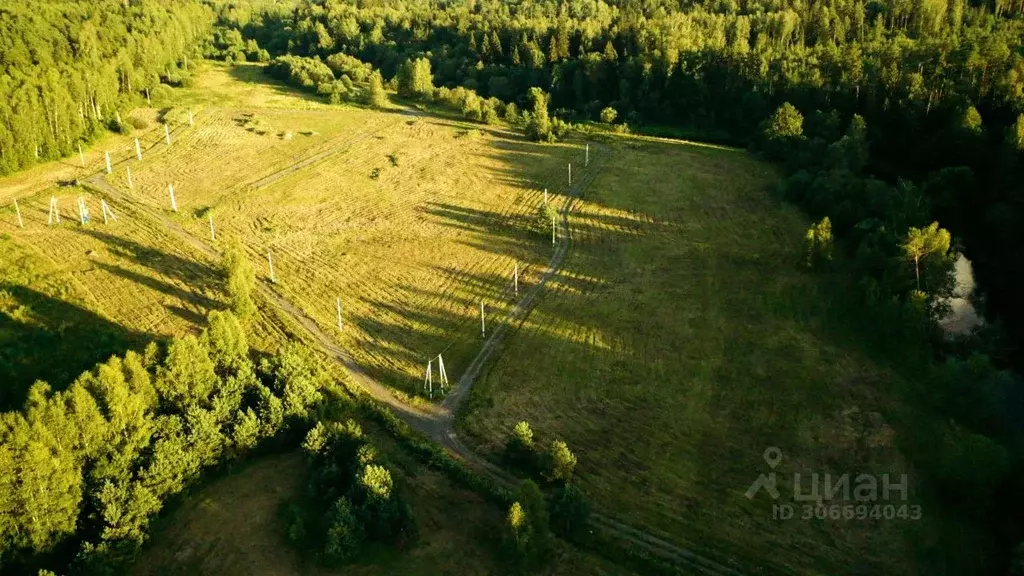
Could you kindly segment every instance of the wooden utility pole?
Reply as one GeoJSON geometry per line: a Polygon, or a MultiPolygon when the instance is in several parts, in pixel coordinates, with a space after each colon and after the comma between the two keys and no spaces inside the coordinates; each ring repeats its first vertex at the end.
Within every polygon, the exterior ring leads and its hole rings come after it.
{"type": "Polygon", "coordinates": [[[130,167],[126,167],[127,181],[127,182],[129,189],[133,189],[133,181],[131,173],[130,167]]]}
{"type": "Polygon", "coordinates": [[[337,318],[339,331],[343,331],[343,325],[342,308],[341,301],[340,297],[336,299],[337,318]]]}
{"type": "Polygon", "coordinates": [[[80,156],[80,160],[82,168],[86,167],[85,159],[84,158],[84,154],[82,150],[81,144],[79,144],[78,147],[79,154],[80,156]]]}
{"type": "Polygon", "coordinates": [[[188,111],[189,123],[189,127],[194,126],[194,122],[192,110],[190,108],[188,111]]]}
{"type": "Polygon", "coordinates": [[[586,144],[585,151],[585,167],[589,165],[589,144],[586,144]]]}
{"type": "Polygon", "coordinates": [[[213,213],[209,214],[209,225],[210,229],[211,241],[216,241],[214,222],[212,214],[213,213]]]}
{"type": "Polygon", "coordinates": [[[136,136],[135,141],[135,147],[137,158],[140,162],[143,158],[143,157],[139,141],[139,140],[136,136]]]}
{"type": "Polygon", "coordinates": [[[176,212],[178,211],[173,185],[169,183],[168,188],[171,205],[173,211],[176,212]]]}
{"type": "Polygon", "coordinates": [[[571,188],[572,182],[571,163],[569,163],[568,166],[568,184],[571,188]]]}
{"type": "Polygon", "coordinates": [[[482,300],[480,304],[481,326],[481,330],[482,338],[486,336],[485,326],[484,303],[482,300]]]}
{"type": "Polygon", "coordinates": [[[171,146],[171,136],[170,136],[168,124],[165,123],[164,125],[165,139],[167,146],[171,146]]]}
{"type": "Polygon", "coordinates": [[[106,171],[107,175],[112,173],[112,167],[110,158],[109,153],[108,151],[105,151],[105,155],[106,171]]]}
{"type": "Polygon", "coordinates": [[[18,224],[20,228],[24,228],[21,212],[16,199],[14,199],[14,205],[18,222],[18,224]]]}
{"type": "Polygon", "coordinates": [[[269,277],[272,283],[276,283],[276,279],[273,266],[272,254],[270,250],[268,250],[269,277]]]}
{"type": "Polygon", "coordinates": [[[518,294],[518,263],[516,262],[514,266],[514,292],[517,297],[518,294]]]}

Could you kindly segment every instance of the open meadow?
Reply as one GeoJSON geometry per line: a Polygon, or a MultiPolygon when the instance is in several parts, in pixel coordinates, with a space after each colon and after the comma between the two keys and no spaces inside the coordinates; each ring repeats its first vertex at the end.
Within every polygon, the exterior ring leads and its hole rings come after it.
{"type": "MultiPolygon", "coordinates": [[[[532,225],[546,186],[554,203],[565,189],[568,161],[584,161],[581,146],[531,144],[513,134],[480,130],[478,126],[395,111],[375,112],[353,107],[330,107],[265,79],[258,66],[211,65],[194,87],[174,90],[163,106],[134,112],[143,127],[128,135],[110,135],[84,153],[85,169],[73,157],[0,179],[3,242],[10,244],[0,257],[0,266],[11,270],[2,305],[12,319],[0,337],[24,343],[23,333],[48,334],[67,329],[57,302],[76,306],[75,315],[109,325],[115,343],[92,352],[69,345],[70,360],[41,364],[38,359],[55,353],[35,346],[19,367],[7,368],[20,391],[39,378],[63,381],[127,344],[194,331],[209,310],[225,306],[216,254],[229,239],[241,239],[261,277],[269,278],[268,252],[272,253],[277,290],[297,304],[376,377],[404,393],[420,392],[427,360],[442,352],[452,380],[472,357],[480,339],[480,303],[488,318],[500,319],[512,299],[513,270],[518,265],[520,289],[528,288],[551,251],[550,236],[532,225]],[[49,197],[59,200],[61,225],[47,226],[49,197]],[[85,227],[78,224],[77,198],[84,198],[92,219],[85,227]],[[100,201],[104,199],[119,219],[103,226],[100,201]],[[17,198],[26,227],[19,228],[12,202],[17,198]],[[168,224],[191,234],[191,243],[170,231],[168,224]],[[338,327],[337,300],[341,299],[344,329],[338,327]],[[139,138],[143,159],[136,160],[134,137],[139,138]],[[111,155],[112,174],[105,174],[106,151],[111,155]],[[171,144],[167,146],[162,121],[168,122],[171,144]],[[173,211],[168,185],[173,186],[177,211],[173,211]],[[195,240],[209,247],[196,250],[195,240]]],[[[258,347],[272,351],[283,339],[272,318],[257,321],[258,347]]],[[[10,391],[9,407],[19,405],[18,395],[10,391]]],[[[588,173],[580,164],[577,179],[588,173]]]]}
{"type": "Polygon", "coordinates": [[[909,506],[923,503],[898,444],[900,431],[893,422],[904,407],[892,392],[897,376],[875,364],[827,320],[830,299],[820,279],[802,269],[804,218],[772,197],[773,169],[736,150],[639,138],[616,139],[606,165],[570,218],[573,242],[568,258],[529,316],[473,390],[459,425],[469,442],[497,461],[514,423],[526,419],[544,442],[562,437],[579,457],[576,480],[600,508],[631,524],[709,551],[742,567],[801,574],[915,573],[918,543],[928,542],[941,521],[934,514],[917,521],[874,519],[844,521],[802,519],[799,501],[795,520],[773,519],[772,499],[763,491],[751,501],[743,493],[769,468],[762,456],[767,447],[780,447],[783,457],[777,469],[783,502],[793,503],[793,472],[803,473],[806,495],[808,474],[879,474],[910,474],[909,506]]]}

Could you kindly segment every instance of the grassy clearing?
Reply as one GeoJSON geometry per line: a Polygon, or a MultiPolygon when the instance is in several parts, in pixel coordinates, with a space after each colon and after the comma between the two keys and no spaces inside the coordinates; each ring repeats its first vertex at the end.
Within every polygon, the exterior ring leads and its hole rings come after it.
{"type": "Polygon", "coordinates": [[[914,573],[914,540],[927,540],[939,522],[772,520],[771,500],[765,495],[750,501],[743,494],[767,467],[762,458],[766,446],[781,447],[784,458],[778,470],[784,502],[792,502],[792,473],[911,473],[911,504],[921,504],[914,498],[914,478],[897,448],[897,433],[891,423],[902,408],[890,392],[897,377],[860,354],[858,345],[835,338],[827,322],[829,297],[820,280],[798,268],[806,224],[794,209],[781,206],[766,191],[775,175],[742,152],[651,139],[618,139],[609,162],[572,220],[574,243],[564,268],[505,351],[476,386],[460,426],[477,446],[496,457],[516,420],[529,420],[546,438],[563,437],[579,455],[578,481],[599,506],[620,519],[715,552],[749,570],[761,566],[770,573],[914,573]]]}
{"type": "MultiPolygon", "coordinates": [[[[167,183],[173,183],[180,211],[174,218],[197,237],[209,237],[209,217],[214,218],[219,242],[230,237],[241,237],[262,275],[268,276],[267,252],[272,250],[278,289],[324,327],[375,376],[405,393],[417,391],[427,359],[443,351],[449,374],[456,377],[475,353],[479,342],[479,304],[484,301],[489,322],[501,317],[511,302],[511,274],[518,261],[521,290],[531,286],[551,251],[546,235],[532,229],[532,221],[547,186],[554,202],[565,189],[566,163],[583,159],[579,146],[531,144],[514,135],[452,121],[405,114],[311,104],[300,109],[286,108],[294,97],[288,88],[269,83],[259,92],[245,83],[256,68],[226,69],[215,65],[193,89],[182,91],[180,102],[211,98],[210,92],[225,91],[234,107],[209,107],[197,115],[195,127],[180,127],[169,148],[157,140],[141,163],[129,159],[135,186],[132,197],[156,209],[170,211],[167,183]],[[337,328],[336,298],[342,299],[346,329],[337,328]]],[[[120,168],[107,181],[125,191],[126,173],[120,168]]],[[[577,178],[587,172],[577,165],[577,178]]]]}
{"type": "MultiPolygon", "coordinates": [[[[334,298],[343,296],[348,326],[342,341],[397,387],[412,391],[422,371],[420,360],[452,343],[448,330],[464,327],[446,364],[454,377],[477,341],[472,325],[480,298],[490,299],[488,314],[498,313],[514,258],[522,262],[523,283],[529,283],[531,263],[542,261],[543,243],[538,240],[517,251],[504,250],[512,230],[500,219],[485,214],[529,213],[540,192],[520,189],[529,178],[554,181],[558,153],[573,154],[570,148],[550,147],[556,153],[549,163],[533,163],[525,174],[503,159],[499,145],[530,147],[506,135],[488,135],[466,126],[350,107],[329,107],[287,87],[266,81],[259,67],[209,64],[194,88],[174,90],[172,99],[132,113],[140,128],[123,135],[109,135],[85,153],[85,169],[75,157],[51,163],[0,180],[0,231],[6,244],[0,260],[5,282],[3,339],[32,349],[2,366],[8,385],[1,406],[17,407],[32,380],[43,377],[59,387],[83,369],[132,343],[194,331],[209,309],[224,306],[215,262],[178,240],[144,210],[160,211],[202,239],[209,237],[208,218],[214,216],[219,242],[232,236],[242,236],[260,270],[266,270],[265,250],[274,249],[281,289],[325,326],[335,326],[334,298]],[[111,326],[124,334],[86,354],[86,346],[68,343],[66,350],[30,343],[23,335],[33,330],[53,340],[67,332],[68,314],[58,310],[60,303],[72,304],[83,311],[74,319],[83,326],[111,326]],[[97,190],[76,185],[104,171],[104,151],[110,152],[115,171],[104,179],[125,195],[125,202],[105,198],[121,219],[103,227],[97,190]],[[46,227],[49,196],[59,199],[63,218],[61,226],[46,227]],[[90,225],[79,226],[74,206],[82,196],[93,214],[90,225]],[[172,214],[166,184],[173,184],[180,212],[172,214]],[[27,227],[18,229],[13,204],[17,198],[27,227]],[[170,121],[172,145],[166,146],[161,120],[170,121]],[[53,314],[40,309],[42,296],[54,301],[53,314]],[[141,163],[133,157],[136,136],[145,154],[141,163]],[[131,168],[133,188],[127,186],[127,169],[131,168]],[[187,109],[193,110],[194,125],[189,127],[187,109]]],[[[256,346],[272,351],[282,339],[282,333],[268,317],[256,324],[256,346]]]]}
{"type": "MultiPolygon", "coordinates": [[[[432,575],[441,574],[498,574],[504,572],[499,549],[505,514],[473,493],[452,486],[449,480],[402,451],[387,435],[377,433],[372,441],[394,468],[396,482],[412,506],[421,533],[416,541],[399,555],[389,549],[371,550],[360,563],[333,570],[304,563],[286,543],[283,524],[278,515],[282,503],[299,495],[305,488],[303,455],[295,452],[262,458],[236,474],[222,478],[187,498],[163,523],[164,528],[159,531],[136,564],[134,575],[209,575],[372,574],[432,575]]],[[[543,574],[627,575],[623,570],[557,541],[552,566],[543,574]]]]}

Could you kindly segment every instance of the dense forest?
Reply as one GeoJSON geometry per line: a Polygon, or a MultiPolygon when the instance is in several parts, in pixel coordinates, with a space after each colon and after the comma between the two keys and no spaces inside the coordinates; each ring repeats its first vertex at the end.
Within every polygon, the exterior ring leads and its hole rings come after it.
{"type": "Polygon", "coordinates": [[[163,83],[180,83],[188,66],[188,57],[209,33],[212,20],[210,9],[193,0],[98,0],[90,3],[66,0],[11,0],[0,3],[0,174],[10,173],[39,161],[65,157],[77,151],[79,145],[90,140],[104,129],[119,129],[119,114],[145,100],[145,93],[163,83]]]}

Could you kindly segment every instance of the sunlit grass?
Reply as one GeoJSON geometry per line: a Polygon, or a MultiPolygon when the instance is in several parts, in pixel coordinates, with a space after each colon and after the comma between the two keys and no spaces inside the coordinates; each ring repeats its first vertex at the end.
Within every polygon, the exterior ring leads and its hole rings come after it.
{"type": "Polygon", "coordinates": [[[743,493],[767,468],[761,456],[767,446],[779,446],[786,456],[780,470],[785,494],[793,472],[904,473],[907,465],[891,439],[867,451],[854,450],[866,437],[888,429],[887,416],[897,406],[889,394],[894,376],[860,355],[857,349],[823,335],[829,297],[817,278],[799,268],[805,220],[794,209],[780,205],[769,193],[774,171],[739,151],[646,139],[623,139],[613,145],[612,157],[573,218],[574,244],[563,271],[556,276],[527,321],[475,389],[461,426],[475,445],[497,457],[514,422],[527,419],[545,439],[564,438],[579,455],[578,481],[599,507],[624,520],[756,571],[756,567],[809,574],[858,572],[861,568],[894,573],[914,572],[911,527],[918,536],[929,528],[891,522],[773,521],[770,498],[746,500],[743,493]],[[860,414],[869,424],[853,432],[860,414]]]}

